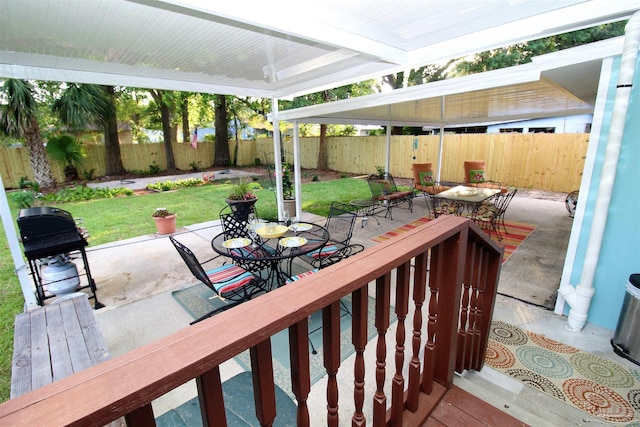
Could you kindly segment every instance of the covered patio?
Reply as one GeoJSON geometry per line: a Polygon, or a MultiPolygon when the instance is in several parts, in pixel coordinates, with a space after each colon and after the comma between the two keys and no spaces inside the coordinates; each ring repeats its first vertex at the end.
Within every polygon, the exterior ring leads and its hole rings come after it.
{"type": "MultiPolygon", "coordinates": [[[[99,288],[99,294],[106,307],[95,312],[98,324],[113,357],[117,357],[187,328],[192,318],[172,297],[172,291],[193,285],[194,281],[166,237],[141,236],[133,240],[89,248],[89,256],[99,288]],[[135,258],[140,252],[155,262],[142,264],[122,261],[135,258]],[[164,266],[160,272],[157,265],[164,266]]],[[[541,224],[538,228],[516,251],[502,268],[493,319],[506,322],[623,363],[611,352],[609,331],[590,325],[582,335],[571,334],[562,327],[563,320],[547,309],[519,301],[508,295],[515,287],[524,287],[534,295],[545,289],[553,290],[553,283],[558,281],[562,270],[561,261],[572,221],[564,208],[563,195],[531,193],[516,199],[509,218],[515,221],[541,224]],[[545,257],[539,265],[535,261],[543,252],[545,257]],[[550,282],[546,286],[539,281],[541,277],[550,282]]],[[[467,372],[454,378],[454,384],[530,425],[546,425],[573,424],[581,421],[586,415],[528,387],[523,387],[486,366],[481,372],[467,372]],[[544,420],[539,415],[543,407],[546,411],[544,420]]],[[[381,217],[379,226],[372,220],[363,228],[358,221],[353,240],[370,248],[376,245],[371,239],[387,231],[426,215],[428,211],[422,199],[415,199],[414,213],[398,208],[393,221],[381,217]]],[[[187,243],[200,254],[211,253],[210,238],[221,229],[215,220],[210,223],[194,224],[178,232],[178,239],[187,243]]],[[[153,402],[154,414],[159,416],[193,398],[197,394],[195,382],[191,381],[153,402]]],[[[308,400],[312,425],[323,423],[326,415],[324,409],[327,377],[312,385],[308,400]]],[[[353,382],[351,369],[355,355],[342,361],[339,377],[341,399],[348,399],[353,382]]],[[[221,365],[222,380],[229,378],[245,369],[233,358],[221,365]]],[[[340,404],[340,420],[350,417],[349,404],[340,404]]],[[[366,360],[373,360],[375,346],[373,341],[367,345],[366,360]]],[[[304,220],[322,223],[325,219],[304,214],[304,220]]],[[[398,322],[391,322],[388,338],[392,337],[398,322]]],[[[388,354],[393,355],[396,349],[389,347],[388,354]]],[[[594,418],[589,418],[596,425],[602,422],[594,418]]]]}
{"type": "MultiPolygon", "coordinates": [[[[330,425],[352,417],[354,423],[365,423],[362,410],[366,392],[366,417],[376,425],[411,423],[420,424],[428,417],[430,392],[452,386],[454,370],[479,369],[493,305],[492,287],[498,284],[500,250],[468,221],[444,218],[408,233],[405,238],[379,245],[304,281],[312,292],[296,287],[283,288],[263,297],[264,307],[257,300],[123,354],[103,364],[0,405],[0,419],[32,426],[46,414],[60,423],[103,424],[125,414],[131,425],[154,425],[151,401],[192,379],[199,381],[198,394],[208,416],[220,411],[220,367],[240,350],[251,348],[258,417],[268,425],[274,414],[271,351],[268,336],[289,327],[295,378],[292,376],[300,425],[307,425],[316,406],[330,425]],[[353,334],[356,352],[346,381],[336,375],[341,362],[335,345],[338,298],[349,294],[362,303],[370,291],[376,296],[376,343],[366,347],[374,355],[365,357],[363,332],[353,334]],[[305,371],[309,355],[306,346],[307,315],[323,309],[328,379],[321,391],[311,391],[305,371]],[[414,330],[410,351],[404,335],[389,327],[389,315],[393,303],[403,329],[414,330]],[[396,298],[408,298],[409,278],[418,275],[408,312],[396,298]],[[480,348],[465,348],[464,341],[479,335],[480,348]],[[456,329],[458,309],[466,314],[460,329],[456,329]],[[67,411],[63,403],[69,396],[77,404],[67,411]],[[238,327],[231,331],[223,328],[230,323],[238,327]],[[421,318],[422,305],[429,314],[421,318]],[[473,298],[459,298],[468,292],[473,298]],[[353,399],[347,396],[355,388],[353,399]]],[[[638,8],[634,1],[619,2],[562,0],[554,3],[497,1],[470,10],[466,1],[400,5],[386,14],[387,3],[322,2],[313,14],[301,3],[289,2],[280,12],[263,3],[206,4],[195,1],[111,1],[88,3],[5,2],[0,7],[4,31],[0,37],[0,76],[182,90],[273,98],[273,127],[280,123],[277,99],[304,94],[529,39],[627,18],[638,8]]],[[[8,208],[0,211],[10,241],[19,253],[8,208]]],[[[279,209],[281,213],[282,182],[278,179],[279,209]]],[[[280,152],[280,138],[274,137],[274,152],[280,152]]],[[[23,283],[27,300],[29,286],[23,283]]]]}

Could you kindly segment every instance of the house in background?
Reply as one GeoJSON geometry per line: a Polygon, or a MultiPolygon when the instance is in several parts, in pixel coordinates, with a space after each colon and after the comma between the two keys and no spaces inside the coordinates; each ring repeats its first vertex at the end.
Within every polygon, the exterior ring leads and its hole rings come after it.
{"type": "Polygon", "coordinates": [[[590,133],[593,119],[593,115],[589,114],[581,115],[558,117],[544,118],[488,125],[485,133],[507,133],[511,132],[524,133],[590,133]]]}

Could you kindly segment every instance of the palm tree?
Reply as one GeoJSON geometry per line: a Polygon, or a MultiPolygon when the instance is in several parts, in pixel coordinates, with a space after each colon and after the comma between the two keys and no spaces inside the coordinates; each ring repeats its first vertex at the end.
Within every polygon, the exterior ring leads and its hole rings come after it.
{"type": "Polygon", "coordinates": [[[47,156],[37,117],[37,104],[34,98],[33,87],[28,81],[14,79],[6,79],[0,90],[7,104],[0,104],[0,132],[12,137],[25,139],[35,180],[42,189],[51,188],[56,184],[52,174],[51,165],[47,156]]]}
{"type": "Polygon", "coordinates": [[[53,112],[57,114],[62,123],[74,129],[85,129],[91,124],[103,127],[106,159],[106,175],[121,175],[125,173],[121,158],[118,136],[114,88],[110,86],[103,86],[88,84],[69,84],[60,97],[53,105],[53,112]]]}
{"type": "Polygon", "coordinates": [[[81,164],[86,156],[86,150],[84,144],[69,134],[55,137],[50,137],[46,147],[46,151],[53,160],[64,167],[64,172],[66,180],[71,181],[77,180],[79,176],[77,166],[81,164]]]}

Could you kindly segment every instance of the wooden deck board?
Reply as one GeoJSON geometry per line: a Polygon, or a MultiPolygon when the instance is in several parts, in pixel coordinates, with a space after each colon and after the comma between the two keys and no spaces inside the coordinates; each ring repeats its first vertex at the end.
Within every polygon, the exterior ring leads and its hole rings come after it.
{"type": "Polygon", "coordinates": [[[444,425],[454,427],[458,426],[462,427],[483,426],[528,426],[528,425],[473,395],[454,385],[446,392],[443,398],[423,426],[436,427],[444,425]]]}

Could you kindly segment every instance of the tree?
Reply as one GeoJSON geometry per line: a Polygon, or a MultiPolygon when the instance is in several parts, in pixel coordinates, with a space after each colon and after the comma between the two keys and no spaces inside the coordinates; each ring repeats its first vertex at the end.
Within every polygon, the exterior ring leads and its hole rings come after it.
{"type": "MultiPolygon", "coordinates": [[[[295,98],[293,101],[282,101],[282,108],[283,110],[328,102],[356,97],[373,93],[374,84],[372,80],[368,80],[363,82],[347,85],[330,90],[326,90],[295,98]]],[[[321,170],[329,169],[326,156],[326,144],[327,124],[320,124],[320,134],[317,165],[317,168],[321,170]]]]}
{"type": "Polygon", "coordinates": [[[475,54],[472,60],[466,60],[457,64],[456,68],[458,73],[462,75],[482,72],[531,62],[533,57],[548,53],[623,35],[626,20],[585,29],[534,40],[524,43],[517,44],[475,54]]]}
{"type": "Polygon", "coordinates": [[[225,95],[220,95],[216,94],[214,98],[215,122],[215,131],[214,166],[219,166],[228,167],[230,164],[230,153],[228,139],[227,109],[226,104],[226,99],[225,95]]]}
{"type": "Polygon", "coordinates": [[[66,180],[69,181],[77,180],[79,176],[77,166],[81,164],[86,156],[86,150],[84,145],[71,135],[63,135],[55,137],[49,137],[46,150],[53,160],[63,166],[66,180]]]}
{"type": "Polygon", "coordinates": [[[173,137],[172,130],[172,119],[175,112],[175,101],[172,93],[162,90],[152,90],[149,91],[160,110],[162,121],[162,127],[164,139],[164,145],[167,164],[167,171],[171,173],[176,171],[176,168],[172,144],[173,137]]]}
{"type": "MultiPolygon", "coordinates": [[[[451,65],[457,60],[451,59],[445,63],[438,65],[432,64],[409,70],[408,75],[403,72],[383,76],[382,81],[394,90],[407,86],[407,87],[431,82],[446,79],[451,65]]],[[[401,135],[405,133],[405,128],[401,127],[393,127],[391,131],[392,135],[401,135]]],[[[407,128],[409,133],[413,133],[412,128],[407,128]]]]}
{"type": "Polygon", "coordinates": [[[34,98],[33,87],[28,81],[13,79],[4,80],[1,91],[4,104],[0,104],[0,132],[16,138],[25,138],[27,148],[35,180],[42,189],[52,188],[55,184],[49,160],[46,154],[37,115],[37,104],[34,98]]]}
{"type": "Polygon", "coordinates": [[[121,175],[125,173],[121,158],[118,136],[115,96],[115,90],[113,86],[103,86],[87,84],[74,84],[67,86],[53,105],[53,110],[58,116],[61,122],[73,129],[80,130],[92,125],[100,126],[103,130],[106,159],[106,175],[121,175]]]}

